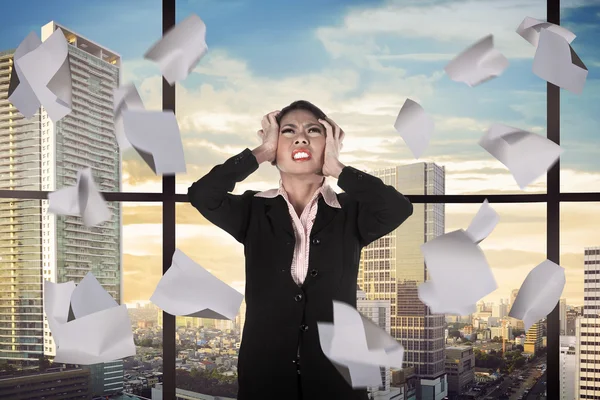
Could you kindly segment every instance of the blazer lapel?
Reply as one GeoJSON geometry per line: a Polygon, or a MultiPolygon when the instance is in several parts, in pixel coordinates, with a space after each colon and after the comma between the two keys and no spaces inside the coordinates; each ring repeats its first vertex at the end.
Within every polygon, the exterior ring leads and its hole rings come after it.
{"type": "Polygon", "coordinates": [[[282,229],[293,238],[295,238],[294,232],[288,206],[286,200],[281,196],[277,196],[273,198],[266,198],[265,200],[266,214],[272,226],[275,230],[282,229]]]}
{"type": "Polygon", "coordinates": [[[311,238],[318,234],[331,223],[339,211],[339,209],[329,206],[321,196],[318,201],[318,208],[314,223],[311,232],[311,238]]]}

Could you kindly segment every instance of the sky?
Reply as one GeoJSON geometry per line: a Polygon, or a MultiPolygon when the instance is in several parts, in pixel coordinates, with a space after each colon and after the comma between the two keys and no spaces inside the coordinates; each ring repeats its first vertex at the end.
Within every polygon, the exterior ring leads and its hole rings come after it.
{"type": "MultiPolygon", "coordinates": [[[[347,132],[341,162],[367,170],[424,161],[438,163],[446,168],[446,194],[540,193],[546,191],[545,176],[521,191],[506,168],[476,144],[492,123],[501,123],[546,135],[546,83],[531,72],[535,49],[514,31],[526,16],[546,19],[546,0],[410,0],[364,1],[306,0],[302,2],[283,2],[272,0],[178,0],[177,21],[195,12],[206,23],[209,51],[186,80],[177,85],[177,116],[184,143],[187,173],[177,176],[177,193],[186,193],[190,184],[230,156],[259,144],[256,134],[263,115],[301,98],[316,103],[347,132]],[[493,33],[495,46],[509,59],[510,67],[499,77],[474,88],[449,80],[442,69],[457,53],[487,35],[493,33]],[[422,158],[416,161],[392,126],[406,98],[419,102],[436,120],[433,140],[422,158]]],[[[65,8],[61,1],[12,2],[9,8],[14,16],[0,25],[0,51],[16,47],[27,34],[52,20],[122,55],[122,83],[135,83],[148,109],[161,108],[161,76],[157,66],[142,56],[162,34],[160,0],[113,0],[74,2],[65,8]]],[[[561,9],[562,24],[578,36],[571,45],[590,71],[581,96],[561,90],[561,190],[566,191],[600,191],[600,162],[597,106],[600,94],[600,0],[564,0],[561,9]]],[[[500,225],[481,245],[498,281],[498,289],[484,300],[497,302],[508,297],[512,289],[518,288],[530,270],[545,259],[546,245],[545,205],[539,204],[492,205],[500,214],[500,225]]],[[[161,212],[159,204],[128,203],[124,207],[124,300],[130,302],[148,299],[161,276],[161,212]]],[[[243,288],[243,249],[232,238],[207,222],[188,204],[177,206],[177,246],[204,267],[242,292],[243,288]]],[[[567,269],[567,285],[563,294],[571,305],[583,303],[583,247],[600,245],[596,228],[600,222],[600,203],[561,205],[561,265],[567,269]]],[[[124,152],[123,191],[160,192],[161,182],[134,152],[124,152]]],[[[446,231],[466,228],[480,205],[446,205],[446,231]]],[[[276,169],[265,164],[235,190],[275,188],[279,179],[276,169]]]]}

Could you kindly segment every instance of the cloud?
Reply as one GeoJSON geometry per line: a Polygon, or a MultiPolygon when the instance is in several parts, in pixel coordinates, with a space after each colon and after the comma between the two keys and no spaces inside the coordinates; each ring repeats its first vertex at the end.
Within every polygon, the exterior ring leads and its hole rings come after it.
{"type": "MultiPolygon", "coordinates": [[[[354,8],[347,14],[340,25],[317,28],[316,34],[332,57],[347,57],[354,60],[359,60],[366,55],[388,57],[410,55],[415,54],[420,39],[432,39],[457,52],[457,45],[466,46],[491,33],[494,37],[496,46],[509,58],[531,58],[536,50],[514,32],[525,16],[545,18],[545,4],[538,1],[507,0],[500,2],[488,0],[449,2],[429,2],[425,7],[399,0],[385,2],[381,5],[369,7],[354,8]]],[[[420,60],[425,60],[429,56],[423,55],[420,60]]],[[[447,54],[446,51],[435,54],[447,54]]],[[[438,57],[429,57],[436,61],[438,57]]]]}

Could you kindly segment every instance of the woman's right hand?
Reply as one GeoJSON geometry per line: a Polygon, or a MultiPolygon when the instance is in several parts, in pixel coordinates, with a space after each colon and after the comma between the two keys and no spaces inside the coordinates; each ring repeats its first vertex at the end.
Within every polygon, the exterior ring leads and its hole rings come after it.
{"type": "Polygon", "coordinates": [[[277,110],[267,114],[263,117],[261,122],[262,128],[257,133],[262,141],[261,147],[264,152],[266,159],[265,161],[271,162],[275,161],[277,151],[279,132],[279,127],[275,117],[281,112],[277,110]]]}

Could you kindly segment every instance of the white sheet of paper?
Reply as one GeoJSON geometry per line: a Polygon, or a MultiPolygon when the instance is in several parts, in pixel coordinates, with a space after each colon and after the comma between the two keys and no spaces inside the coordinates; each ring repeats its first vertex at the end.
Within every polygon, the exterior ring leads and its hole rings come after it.
{"type": "Polygon", "coordinates": [[[85,277],[81,280],[72,294],[71,299],[71,306],[75,318],[78,319],[105,309],[118,306],[116,301],[101,285],[92,273],[88,272],[85,277]]]}
{"type": "Polygon", "coordinates": [[[379,386],[381,382],[380,367],[387,367],[402,368],[404,350],[400,344],[383,330],[367,318],[363,316],[353,307],[342,302],[334,301],[334,323],[318,322],[318,327],[320,344],[324,353],[336,367],[353,388],[359,388],[379,386]]]}
{"type": "Polygon", "coordinates": [[[544,80],[569,91],[575,94],[581,94],[585,85],[588,72],[587,68],[565,38],[556,33],[546,29],[542,29],[540,36],[533,63],[533,73],[544,80]]]}
{"type": "Polygon", "coordinates": [[[533,18],[527,16],[521,23],[517,29],[516,32],[522,37],[537,48],[541,31],[545,29],[553,32],[561,36],[570,44],[577,36],[564,27],[551,23],[533,18]]]}
{"type": "Polygon", "coordinates": [[[37,112],[41,105],[36,95],[31,86],[17,64],[22,57],[39,47],[42,42],[35,32],[31,32],[18,46],[14,54],[14,58],[13,69],[11,77],[11,83],[16,82],[15,78],[18,78],[18,85],[9,87],[8,98],[10,102],[14,105],[25,118],[31,118],[37,112]]]}
{"type": "Polygon", "coordinates": [[[136,354],[131,325],[126,306],[118,306],[114,300],[108,301],[105,296],[111,296],[103,290],[93,275],[89,273],[78,286],[73,282],[58,284],[44,281],[44,305],[53,338],[57,346],[55,362],[86,365],[110,361],[131,356],[136,354]],[[74,320],[67,322],[70,304],[76,315],[74,320]],[[98,292],[99,287],[104,293],[98,292]]]}
{"type": "Polygon", "coordinates": [[[546,317],[555,307],[559,301],[565,285],[566,284],[565,269],[557,264],[549,260],[545,260],[533,269],[530,272],[521,286],[509,313],[509,316],[523,321],[527,331],[534,324],[541,319],[546,317]]]}
{"type": "Polygon", "coordinates": [[[489,236],[499,222],[499,215],[489,204],[488,200],[486,199],[480,208],[465,232],[470,236],[474,243],[478,244],[489,236]]]}
{"type": "MultiPolygon", "coordinates": [[[[64,283],[57,284],[44,280],[43,289],[43,300],[44,310],[46,314],[51,332],[56,332],[59,326],[67,323],[68,319],[70,303],[72,294],[76,287],[75,283],[71,281],[64,283]]],[[[59,346],[60,337],[53,336],[56,345],[59,346]]]]}
{"type": "Polygon", "coordinates": [[[154,304],[171,315],[180,316],[190,316],[202,318],[223,319],[233,320],[237,315],[241,305],[243,295],[217,278],[205,269],[196,263],[180,250],[176,248],[172,265],[159,282],[150,300],[154,304]]]}
{"type": "Polygon", "coordinates": [[[170,30],[156,43],[145,53],[144,58],[154,61],[158,64],[162,74],[169,84],[172,85],[176,82],[184,80],[195,67],[208,50],[205,38],[206,34],[206,27],[203,21],[195,14],[192,14],[170,30]]]}
{"type": "Polygon", "coordinates": [[[86,365],[108,362],[135,355],[136,351],[130,320],[126,305],[121,305],[90,314],[61,325],[53,335],[61,340],[56,352],[55,363],[62,363],[86,365]]]}
{"type": "Polygon", "coordinates": [[[500,76],[509,65],[508,59],[498,50],[494,48],[493,35],[488,35],[465,50],[453,59],[444,69],[447,75],[454,81],[459,82],[463,82],[469,86],[473,87],[498,76],[500,76]]]}
{"type": "Polygon", "coordinates": [[[96,226],[111,219],[112,213],[108,208],[104,199],[94,183],[91,168],[87,168],[78,171],[77,182],[76,186],[62,188],[54,192],[48,194],[49,206],[49,212],[61,215],[67,215],[80,216],[85,226],[90,227],[96,226]]]}
{"type": "Polygon", "coordinates": [[[126,110],[145,110],[143,102],[134,84],[127,84],[114,89],[113,94],[113,106],[115,126],[115,133],[119,148],[123,151],[132,147],[125,134],[122,118],[122,112],[126,110]]]}
{"type": "Polygon", "coordinates": [[[449,303],[436,291],[436,287],[431,280],[423,282],[419,285],[418,290],[419,299],[430,308],[431,313],[438,314],[447,314],[452,315],[467,316],[476,312],[477,310],[476,304],[471,302],[468,304],[460,304],[460,301],[449,303]]]}
{"type": "Polygon", "coordinates": [[[72,102],[72,87],[71,74],[68,53],[68,44],[62,31],[59,27],[42,44],[23,56],[15,62],[18,68],[18,75],[28,82],[38,100],[47,112],[50,119],[55,123],[71,112],[72,102]]]}
{"type": "Polygon", "coordinates": [[[558,160],[563,151],[557,144],[540,135],[501,124],[494,124],[480,140],[478,144],[509,169],[519,187],[523,189],[546,173],[558,160]]]}
{"type": "Polygon", "coordinates": [[[434,130],[434,121],[432,117],[426,114],[423,108],[416,102],[407,98],[401,109],[395,122],[394,127],[404,140],[406,144],[416,159],[422,155],[428,146],[434,130]]]}
{"type": "Polygon", "coordinates": [[[122,114],[124,130],[127,139],[156,175],[169,175],[186,172],[186,165],[181,137],[175,114],[171,111],[154,111],[124,110],[122,114]]]}
{"type": "Polygon", "coordinates": [[[419,298],[427,305],[436,309],[435,313],[446,313],[451,314],[471,309],[480,299],[497,289],[497,284],[483,252],[480,248],[466,232],[461,229],[437,237],[432,240],[421,245],[421,249],[430,278],[429,284],[419,286],[419,298]],[[458,281],[457,276],[469,277],[458,281]]]}

